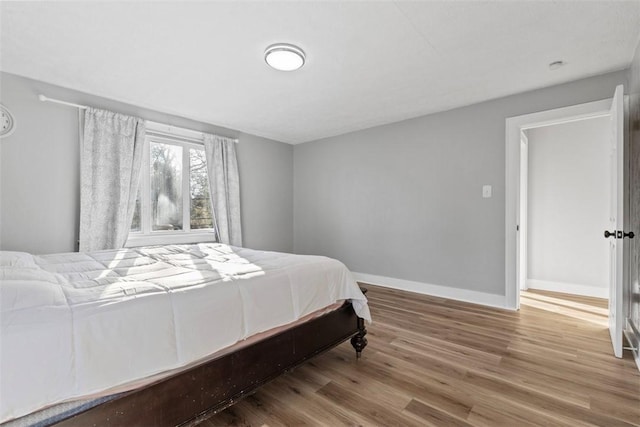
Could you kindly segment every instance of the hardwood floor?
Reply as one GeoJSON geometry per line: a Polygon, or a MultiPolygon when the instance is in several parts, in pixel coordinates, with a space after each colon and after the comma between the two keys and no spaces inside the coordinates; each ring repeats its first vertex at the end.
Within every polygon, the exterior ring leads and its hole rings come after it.
{"type": "Polygon", "coordinates": [[[520,312],[512,312],[362,284],[367,288],[374,323],[368,327],[369,344],[357,362],[353,348],[346,343],[322,355],[262,388],[258,392],[225,411],[203,422],[200,426],[239,425],[297,425],[508,426],[554,425],[579,426],[617,426],[640,425],[640,374],[628,353],[623,360],[613,357],[607,329],[607,301],[598,299],[537,291],[523,292],[520,312]]]}

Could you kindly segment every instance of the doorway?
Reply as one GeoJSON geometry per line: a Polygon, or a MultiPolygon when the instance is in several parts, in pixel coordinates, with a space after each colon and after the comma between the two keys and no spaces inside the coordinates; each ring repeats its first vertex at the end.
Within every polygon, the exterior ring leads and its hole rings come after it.
{"type": "Polygon", "coordinates": [[[593,117],[522,129],[521,136],[519,247],[519,290],[532,289],[608,299],[608,273],[609,253],[608,243],[601,234],[608,227],[610,179],[609,138],[610,121],[608,116],[593,117]]]}
{"type": "MultiPolygon", "coordinates": [[[[527,161],[528,152],[521,149],[523,144],[527,144],[527,130],[577,121],[609,116],[611,107],[611,99],[583,104],[508,118],[506,122],[506,229],[505,291],[507,308],[519,309],[519,294],[521,280],[526,282],[526,254],[527,240],[520,238],[520,230],[522,218],[521,212],[526,205],[526,186],[521,181],[521,174],[529,171],[521,171],[521,165],[527,161]]],[[[527,226],[525,214],[523,226],[527,226]]]]}
{"type": "MultiPolygon", "coordinates": [[[[616,89],[613,98],[584,104],[509,118],[506,121],[506,189],[505,200],[505,305],[512,309],[519,309],[520,283],[528,277],[521,271],[526,268],[526,247],[522,239],[520,230],[524,209],[521,191],[526,196],[527,190],[523,191],[521,175],[521,166],[527,156],[522,153],[522,145],[526,144],[527,130],[541,128],[554,125],[604,117],[608,117],[609,127],[608,135],[609,155],[602,161],[609,161],[610,183],[607,230],[603,237],[609,238],[609,262],[607,262],[609,295],[609,327],[614,353],[618,357],[622,357],[622,337],[624,314],[623,310],[624,286],[627,274],[624,267],[629,264],[624,262],[624,237],[632,233],[625,233],[623,229],[625,213],[624,196],[629,193],[624,191],[627,166],[624,160],[624,121],[623,88],[620,84],[616,89]]],[[[523,225],[527,226],[527,218],[525,213],[523,225]]]]}

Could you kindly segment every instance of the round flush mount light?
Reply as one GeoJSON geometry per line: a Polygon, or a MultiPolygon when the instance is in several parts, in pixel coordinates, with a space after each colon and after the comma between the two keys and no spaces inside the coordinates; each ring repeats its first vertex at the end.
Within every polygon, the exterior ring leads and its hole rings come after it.
{"type": "Polygon", "coordinates": [[[556,70],[560,68],[565,65],[565,62],[561,60],[556,61],[552,62],[549,65],[549,69],[552,70],[556,70]]]}
{"type": "Polygon", "coordinates": [[[277,70],[284,71],[293,71],[299,69],[304,65],[306,57],[304,51],[300,48],[294,45],[283,43],[277,43],[267,47],[265,51],[265,60],[268,65],[277,70]]]}

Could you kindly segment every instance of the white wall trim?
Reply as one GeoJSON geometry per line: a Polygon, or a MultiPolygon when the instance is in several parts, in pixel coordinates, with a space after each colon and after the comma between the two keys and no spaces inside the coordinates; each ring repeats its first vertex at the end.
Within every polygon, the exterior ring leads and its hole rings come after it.
{"type": "Polygon", "coordinates": [[[464,289],[444,286],[400,279],[368,274],[355,272],[352,272],[353,277],[358,281],[375,285],[412,292],[461,301],[493,307],[504,309],[510,309],[505,305],[505,296],[464,289]]]}
{"type": "Polygon", "coordinates": [[[519,309],[519,280],[517,230],[520,214],[519,200],[520,174],[520,134],[523,129],[527,129],[592,118],[608,114],[611,104],[611,99],[598,101],[545,111],[507,118],[505,132],[505,240],[505,303],[507,308],[515,310],[519,309]]]}
{"type": "Polygon", "coordinates": [[[609,291],[608,287],[600,287],[581,284],[533,279],[527,279],[527,288],[548,291],[565,293],[599,298],[608,299],[609,295],[609,291]]]}

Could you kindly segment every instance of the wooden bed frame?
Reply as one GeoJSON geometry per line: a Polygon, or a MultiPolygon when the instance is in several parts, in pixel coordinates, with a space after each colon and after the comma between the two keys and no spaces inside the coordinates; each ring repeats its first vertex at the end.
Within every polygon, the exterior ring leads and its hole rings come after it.
{"type": "Polygon", "coordinates": [[[307,360],[342,343],[350,338],[358,358],[367,344],[364,320],[356,315],[350,302],[345,302],[340,308],[228,354],[196,366],[142,388],[126,392],[114,399],[100,404],[56,423],[55,426],[164,426],[193,425],[223,410],[256,391],[259,387],[301,364],[307,360]]]}

